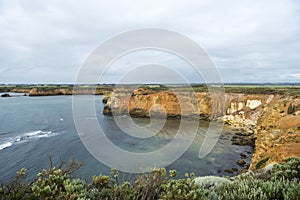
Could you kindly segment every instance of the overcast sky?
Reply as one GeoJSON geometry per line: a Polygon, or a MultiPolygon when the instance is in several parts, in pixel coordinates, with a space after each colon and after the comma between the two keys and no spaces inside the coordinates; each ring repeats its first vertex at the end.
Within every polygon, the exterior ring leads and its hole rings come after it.
{"type": "MultiPolygon", "coordinates": [[[[173,30],[183,34],[195,41],[205,49],[219,70],[224,82],[300,82],[300,1],[296,0],[292,1],[272,1],[253,0],[245,1],[190,1],[186,0],[146,1],[126,0],[122,1],[52,0],[8,0],[10,1],[0,0],[0,83],[73,83],[80,67],[91,51],[104,41],[122,32],[147,27],[153,27],[173,30]]],[[[125,68],[135,62],[134,56],[129,57],[114,64],[125,68]]],[[[179,63],[178,58],[171,59],[168,55],[160,54],[159,59],[166,60],[169,65],[179,63]]],[[[110,80],[114,80],[114,76],[120,76],[123,71],[111,69],[109,74],[110,80]]],[[[154,53],[147,53],[148,60],[158,56],[154,53]]],[[[198,81],[191,73],[189,78],[192,83],[198,81]]],[[[182,65],[181,70],[185,72],[189,66],[182,65]]],[[[140,63],[144,62],[141,55],[137,60],[140,63]]]]}

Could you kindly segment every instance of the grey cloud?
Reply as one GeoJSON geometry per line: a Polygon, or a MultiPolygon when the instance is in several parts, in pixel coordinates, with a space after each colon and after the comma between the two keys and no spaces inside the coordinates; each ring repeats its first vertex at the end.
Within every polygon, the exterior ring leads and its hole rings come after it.
{"type": "MultiPolygon", "coordinates": [[[[300,82],[300,61],[299,57],[300,47],[300,2],[295,0],[283,1],[235,1],[231,0],[225,1],[198,1],[194,0],[188,1],[171,0],[163,1],[135,1],[131,0],[121,1],[85,1],[81,0],[74,2],[70,1],[48,0],[43,1],[31,0],[14,0],[10,1],[0,1],[0,81],[6,83],[59,82],[73,82],[80,66],[89,53],[99,44],[109,38],[123,31],[146,27],[155,27],[171,29],[187,35],[205,48],[218,67],[225,82],[238,82],[291,81],[300,82]]],[[[178,60],[167,57],[163,60],[170,65],[174,65],[178,60]]],[[[193,73],[186,73],[193,82],[198,79],[192,77],[193,73]]],[[[112,70],[108,76],[113,77],[117,71],[112,70]]],[[[186,65],[181,70],[186,71],[186,65]]]]}

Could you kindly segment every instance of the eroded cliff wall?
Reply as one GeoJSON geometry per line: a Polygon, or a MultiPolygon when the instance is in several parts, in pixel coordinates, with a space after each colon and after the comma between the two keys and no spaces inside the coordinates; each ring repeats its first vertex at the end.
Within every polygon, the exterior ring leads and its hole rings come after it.
{"type": "Polygon", "coordinates": [[[210,119],[211,117],[220,118],[226,122],[236,127],[247,125],[255,125],[257,120],[261,113],[263,108],[269,104],[273,99],[275,95],[266,95],[230,93],[225,93],[225,96],[211,95],[207,92],[200,92],[192,93],[185,91],[174,92],[170,91],[156,91],[140,88],[132,91],[124,89],[118,90],[103,97],[106,105],[103,112],[107,115],[115,114],[113,115],[129,115],[137,117],[145,117],[165,115],[169,117],[176,117],[185,116],[189,117],[197,115],[204,119],[210,119]],[[210,115],[215,114],[215,117],[210,115]]]}
{"type": "Polygon", "coordinates": [[[300,157],[300,99],[292,96],[276,96],[270,105],[264,108],[262,113],[259,117],[255,130],[254,135],[256,139],[255,144],[255,152],[253,156],[251,166],[250,164],[250,169],[258,169],[270,164],[274,163],[281,162],[286,158],[295,156],[300,157]]]}
{"type": "Polygon", "coordinates": [[[224,97],[212,96],[205,92],[197,92],[194,97],[190,92],[181,91],[179,96],[181,100],[178,99],[175,94],[170,91],[156,91],[140,88],[133,91],[122,89],[104,96],[104,101],[105,105],[103,113],[107,115],[129,115],[137,117],[163,116],[172,117],[177,117],[184,116],[189,117],[198,116],[202,119],[210,120],[213,109],[215,109],[215,118],[222,120],[229,124],[235,129],[239,129],[255,138],[255,152],[252,159],[250,169],[260,168],[268,164],[278,162],[288,157],[295,156],[300,157],[300,99],[295,97],[280,95],[254,94],[226,93],[224,97]],[[220,104],[212,105],[212,98],[218,98],[223,101],[220,104]]]}

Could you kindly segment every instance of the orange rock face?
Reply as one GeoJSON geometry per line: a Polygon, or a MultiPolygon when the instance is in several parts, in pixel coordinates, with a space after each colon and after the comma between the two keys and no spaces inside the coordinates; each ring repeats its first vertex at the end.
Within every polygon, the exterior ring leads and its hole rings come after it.
{"type": "Polygon", "coordinates": [[[224,97],[212,96],[206,92],[197,92],[194,96],[190,93],[185,91],[181,91],[175,95],[173,92],[166,90],[162,91],[158,91],[141,88],[131,91],[123,88],[113,92],[112,94],[105,98],[104,114],[111,115],[129,115],[137,117],[163,116],[172,117],[176,117],[185,116],[189,117],[198,116],[202,119],[208,119],[215,118],[222,119],[229,124],[237,128],[243,128],[248,132],[253,133],[255,138],[255,152],[252,159],[250,169],[255,169],[260,161],[264,160],[263,166],[270,163],[282,162],[286,157],[296,156],[300,157],[300,99],[295,97],[286,97],[278,95],[254,94],[226,93],[224,97]],[[220,101],[212,101],[215,97],[220,101]],[[213,112],[216,116],[211,116],[213,112]]]}
{"type": "Polygon", "coordinates": [[[251,165],[249,169],[254,169],[258,168],[258,163],[263,160],[267,160],[262,166],[273,163],[282,162],[286,158],[295,156],[300,157],[300,114],[298,109],[300,108],[300,99],[295,97],[287,97],[277,96],[274,101],[270,103],[270,105],[265,108],[258,121],[256,129],[254,134],[256,138],[255,148],[255,152],[253,156],[251,165]],[[292,112],[288,112],[288,108],[290,105],[294,108],[292,112]]]}
{"type": "MultiPolygon", "coordinates": [[[[114,115],[125,115],[129,114],[133,116],[140,117],[160,116],[177,117],[184,116],[188,117],[193,116],[201,116],[205,118],[209,117],[212,112],[211,97],[205,93],[196,93],[195,95],[188,92],[176,92],[174,93],[170,91],[154,91],[143,89],[137,89],[131,94],[127,91],[116,92],[111,95],[106,104],[114,115]]],[[[218,113],[222,114],[222,110],[221,107],[218,113]]]]}

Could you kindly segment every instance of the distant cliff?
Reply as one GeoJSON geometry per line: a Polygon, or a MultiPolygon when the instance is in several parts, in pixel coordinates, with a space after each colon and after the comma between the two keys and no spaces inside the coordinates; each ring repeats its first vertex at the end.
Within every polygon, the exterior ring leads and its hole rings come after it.
{"type": "Polygon", "coordinates": [[[27,94],[30,96],[45,96],[64,95],[101,95],[108,91],[112,91],[113,85],[65,85],[67,84],[59,85],[49,85],[45,84],[47,85],[5,85],[1,87],[0,88],[0,92],[4,92],[23,93],[27,94]]]}
{"type": "Polygon", "coordinates": [[[107,90],[103,89],[92,89],[86,88],[88,89],[82,88],[73,90],[73,88],[49,88],[51,89],[45,88],[32,88],[29,92],[29,96],[44,96],[63,95],[88,95],[90,94],[101,95],[107,90]]]}
{"type": "MultiPolygon", "coordinates": [[[[262,167],[270,163],[275,163],[281,161],[285,158],[293,156],[300,156],[300,99],[294,96],[290,96],[279,94],[256,94],[234,93],[226,93],[224,101],[225,109],[220,105],[215,105],[217,114],[214,118],[224,121],[235,129],[241,130],[241,137],[246,136],[255,142],[255,151],[250,168],[253,169],[262,167]]],[[[211,120],[212,108],[212,98],[221,98],[216,96],[212,97],[208,92],[196,92],[196,97],[192,98],[191,93],[183,91],[179,92],[182,98],[181,102],[182,108],[179,101],[173,93],[167,90],[157,91],[143,88],[139,88],[131,92],[124,88],[108,95],[104,96],[103,102],[105,103],[103,113],[106,115],[130,115],[136,117],[164,116],[171,117],[191,117],[198,115],[202,119],[211,120]],[[198,105],[197,109],[193,105],[198,105]]],[[[239,140],[239,137],[234,136],[232,140],[239,140]]]]}

